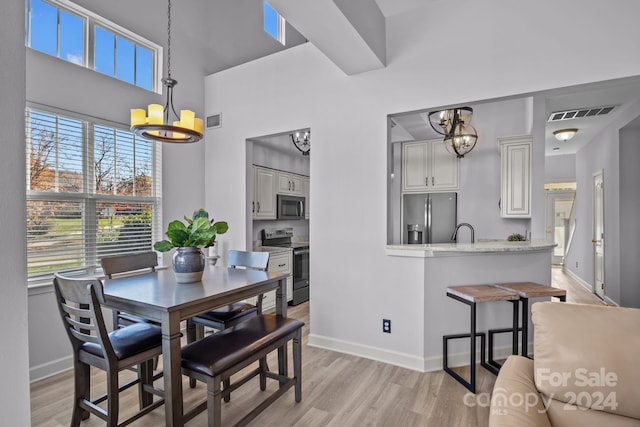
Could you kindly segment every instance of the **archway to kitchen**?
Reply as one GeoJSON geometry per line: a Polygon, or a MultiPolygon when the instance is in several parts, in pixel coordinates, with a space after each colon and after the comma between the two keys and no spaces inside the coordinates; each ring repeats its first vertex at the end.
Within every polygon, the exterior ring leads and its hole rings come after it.
{"type": "MultiPolygon", "coordinates": [[[[251,137],[246,140],[246,222],[247,250],[270,251],[269,270],[288,272],[290,276],[287,288],[287,298],[290,303],[296,305],[309,300],[309,253],[310,189],[310,128],[302,128],[270,135],[251,137]]],[[[270,300],[268,295],[263,303],[265,311],[269,309],[270,300]]]]}

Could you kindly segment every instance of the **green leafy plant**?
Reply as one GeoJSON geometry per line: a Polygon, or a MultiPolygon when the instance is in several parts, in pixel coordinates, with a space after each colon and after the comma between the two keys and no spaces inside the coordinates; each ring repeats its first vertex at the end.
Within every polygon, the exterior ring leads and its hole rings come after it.
{"type": "Polygon", "coordinates": [[[510,235],[509,235],[507,239],[509,241],[524,241],[526,240],[525,236],[518,233],[514,233],[510,235]]]}
{"type": "Polygon", "coordinates": [[[210,221],[208,212],[201,208],[194,214],[192,219],[185,217],[186,224],[179,220],[175,220],[169,223],[166,233],[168,240],[159,241],[154,244],[154,249],[160,252],[165,252],[170,250],[175,247],[191,247],[204,248],[214,245],[217,234],[223,234],[227,232],[228,226],[227,222],[222,221],[214,222],[213,218],[210,221]]]}

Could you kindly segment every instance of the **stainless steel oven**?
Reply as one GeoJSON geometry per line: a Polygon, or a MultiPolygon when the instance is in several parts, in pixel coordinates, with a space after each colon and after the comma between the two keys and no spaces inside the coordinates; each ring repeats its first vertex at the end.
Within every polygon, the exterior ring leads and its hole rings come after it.
{"type": "Polygon", "coordinates": [[[309,257],[310,251],[308,242],[292,242],[293,232],[293,227],[287,227],[289,228],[262,230],[262,246],[285,247],[292,249],[292,257],[293,295],[290,304],[296,305],[309,300],[309,296],[310,277],[309,270],[309,257]]]}
{"type": "Polygon", "coordinates": [[[294,247],[293,252],[293,296],[292,305],[296,305],[306,301],[309,299],[309,246],[304,247],[294,247]]]}
{"type": "Polygon", "coordinates": [[[277,219],[305,219],[305,197],[282,195],[277,195],[277,219]]]}

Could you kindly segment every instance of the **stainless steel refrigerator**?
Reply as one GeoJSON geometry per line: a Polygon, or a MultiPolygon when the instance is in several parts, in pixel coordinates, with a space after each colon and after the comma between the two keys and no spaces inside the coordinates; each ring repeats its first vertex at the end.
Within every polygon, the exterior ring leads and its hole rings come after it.
{"type": "Polygon", "coordinates": [[[423,244],[434,243],[452,243],[451,237],[455,229],[457,221],[457,193],[420,193],[416,194],[404,194],[402,209],[402,244],[413,243],[423,244]]]}

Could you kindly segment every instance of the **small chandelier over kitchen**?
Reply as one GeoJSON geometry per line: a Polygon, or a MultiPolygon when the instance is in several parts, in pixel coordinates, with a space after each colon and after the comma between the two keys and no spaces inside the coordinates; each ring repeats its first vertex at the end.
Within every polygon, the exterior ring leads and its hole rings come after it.
{"type": "Polygon", "coordinates": [[[458,158],[462,158],[474,148],[476,144],[478,136],[474,127],[470,125],[473,109],[465,106],[453,109],[439,110],[428,113],[428,121],[433,130],[444,136],[444,142],[447,149],[451,154],[455,154],[458,158]]]}
{"type": "Polygon", "coordinates": [[[143,109],[131,109],[131,131],[138,136],[162,142],[179,143],[192,143],[200,141],[203,137],[203,120],[195,117],[195,113],[190,110],[181,110],[178,116],[173,105],[173,88],[179,83],[171,77],[171,0],[168,0],[168,18],[167,31],[168,35],[167,50],[167,76],[161,80],[166,88],[166,102],[164,106],[157,104],[149,104],[148,113],[143,109]],[[170,122],[170,112],[172,112],[176,120],[170,122]]]}
{"type": "Polygon", "coordinates": [[[301,152],[303,156],[309,156],[310,152],[310,131],[304,131],[304,133],[298,132],[294,134],[290,134],[291,139],[294,146],[301,152]]]}

